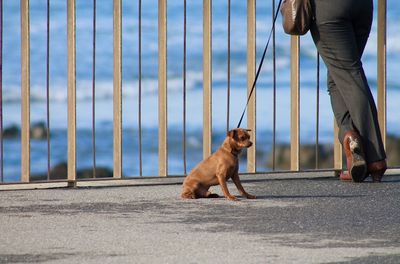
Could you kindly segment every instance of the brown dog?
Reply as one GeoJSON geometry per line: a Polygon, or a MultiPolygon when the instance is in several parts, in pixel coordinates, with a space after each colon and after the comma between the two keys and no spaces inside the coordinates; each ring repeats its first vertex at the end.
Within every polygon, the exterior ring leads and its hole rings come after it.
{"type": "Polygon", "coordinates": [[[247,193],[241,184],[238,174],[238,170],[239,166],[238,161],[238,156],[242,149],[252,146],[252,144],[248,130],[238,128],[232,130],[227,133],[227,136],[222,145],[217,151],[197,165],[189,174],[185,179],[183,183],[182,198],[190,199],[203,198],[215,198],[219,196],[210,192],[209,189],[211,186],[220,185],[225,197],[230,200],[237,200],[237,198],[229,193],[226,181],[231,177],[239,192],[248,199],[255,199],[256,197],[247,193]]]}

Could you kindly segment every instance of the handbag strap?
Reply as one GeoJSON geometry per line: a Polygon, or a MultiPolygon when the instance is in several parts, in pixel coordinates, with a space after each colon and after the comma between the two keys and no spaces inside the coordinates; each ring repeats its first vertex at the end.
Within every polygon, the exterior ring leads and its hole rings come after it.
{"type": "Polygon", "coordinates": [[[277,17],[279,13],[280,8],[282,1],[283,0],[280,0],[274,17],[272,26],[266,45],[264,49],[263,54],[258,67],[255,78],[253,82],[251,90],[248,96],[247,102],[242,113],[241,117],[237,126],[237,128],[239,128],[242,122],[243,118],[254,90],[264,61],[266,54],[271,38],[273,32],[275,28],[275,25],[277,17]]]}

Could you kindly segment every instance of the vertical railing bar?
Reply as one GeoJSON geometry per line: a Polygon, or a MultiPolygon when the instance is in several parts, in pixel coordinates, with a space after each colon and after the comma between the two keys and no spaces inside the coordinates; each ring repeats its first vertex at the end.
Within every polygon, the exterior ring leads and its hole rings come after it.
{"type": "Polygon", "coordinates": [[[227,58],[227,118],[226,131],[228,132],[230,128],[230,98],[231,74],[231,0],[228,0],[228,20],[227,22],[228,26],[227,33],[228,37],[227,42],[227,53],[228,51],[227,58]]]}
{"type": "Polygon", "coordinates": [[[122,0],[113,0],[113,42],[114,54],[113,58],[114,62],[113,77],[113,112],[114,120],[113,124],[114,136],[114,173],[113,178],[122,178],[122,37],[121,33],[122,15],[122,3],[121,5],[122,0]]]}
{"type": "Polygon", "coordinates": [[[203,159],[211,155],[212,147],[212,105],[212,0],[203,0],[203,159]]]}
{"type": "Polygon", "coordinates": [[[49,83],[50,77],[50,0],[47,0],[47,32],[46,47],[47,45],[46,52],[46,95],[47,127],[47,178],[48,182],[50,180],[51,162],[51,155],[50,134],[50,87],[49,83]]]}
{"type": "Polygon", "coordinates": [[[378,21],[377,32],[378,36],[377,39],[377,56],[378,60],[377,67],[378,82],[377,97],[378,119],[380,127],[383,143],[386,149],[387,115],[387,52],[386,40],[387,34],[387,0],[378,0],[378,21]]]}
{"type": "Polygon", "coordinates": [[[0,162],[0,178],[1,182],[4,182],[4,155],[3,157],[4,152],[3,129],[3,77],[3,25],[3,0],[0,0],[0,153],[1,157],[0,162]]]}
{"type": "Polygon", "coordinates": [[[138,3],[138,126],[139,160],[139,175],[143,177],[142,170],[142,0],[139,0],[138,3]]]}
{"type": "Polygon", "coordinates": [[[342,146],[340,142],[338,137],[339,133],[339,129],[335,119],[334,122],[334,169],[337,175],[343,168],[343,163],[342,146]]]}
{"type": "MultiPolygon", "coordinates": [[[[273,27],[272,43],[273,47],[273,52],[272,56],[273,62],[273,132],[272,161],[272,170],[275,171],[275,164],[276,160],[275,156],[276,148],[276,80],[276,29],[277,28],[273,27]]],[[[275,0],[272,0],[272,23],[274,23],[275,9],[275,0]]]]}
{"type": "Polygon", "coordinates": [[[319,109],[320,103],[320,57],[318,51],[317,53],[317,74],[316,101],[316,136],[315,151],[316,155],[315,164],[315,169],[318,169],[319,167],[319,122],[320,112],[319,114],[320,108],[319,109]]]}
{"type": "Polygon", "coordinates": [[[184,175],[188,174],[187,173],[186,152],[186,67],[187,59],[186,55],[187,49],[187,2],[188,1],[184,0],[184,17],[183,44],[183,157],[184,175]]]}
{"type": "Polygon", "coordinates": [[[299,165],[299,157],[300,153],[299,148],[299,129],[300,125],[299,120],[299,94],[300,78],[299,73],[300,57],[299,53],[300,49],[300,40],[299,36],[292,36],[291,39],[291,171],[298,171],[300,166],[299,165]]]}
{"type": "MultiPolygon", "coordinates": [[[[247,94],[250,95],[255,77],[256,73],[256,0],[248,0],[247,3],[247,94]]],[[[253,95],[249,101],[247,115],[247,128],[251,129],[250,133],[253,143],[253,147],[247,150],[247,171],[252,173],[256,172],[256,89],[254,89],[253,95]]]]}
{"type": "Polygon", "coordinates": [[[68,0],[67,14],[68,42],[68,109],[68,179],[70,186],[74,186],[76,183],[76,4],[75,0],[68,0]]]}
{"type": "Polygon", "coordinates": [[[93,178],[96,178],[96,123],[95,125],[96,117],[96,111],[95,113],[96,105],[96,0],[93,0],[93,21],[92,52],[92,141],[93,163],[93,178]]]}
{"type": "Polygon", "coordinates": [[[167,154],[168,152],[167,145],[167,0],[159,0],[158,3],[158,96],[159,103],[158,101],[159,125],[159,170],[159,176],[167,176],[168,159],[167,154]]]}
{"type": "Polygon", "coordinates": [[[20,0],[21,16],[21,122],[22,120],[21,129],[21,182],[29,182],[30,175],[30,53],[29,10],[29,0],[20,0]]]}

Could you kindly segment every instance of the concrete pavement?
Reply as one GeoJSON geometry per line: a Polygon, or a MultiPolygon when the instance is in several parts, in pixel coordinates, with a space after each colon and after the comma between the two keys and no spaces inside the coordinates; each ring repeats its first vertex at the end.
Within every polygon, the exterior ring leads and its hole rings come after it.
{"type": "MultiPolygon", "coordinates": [[[[181,188],[180,184],[141,186],[11,191],[0,191],[0,263],[221,263],[400,263],[400,176],[388,176],[382,184],[362,183],[344,183],[335,178],[318,174],[311,177],[295,177],[242,176],[244,188],[259,198],[255,200],[242,199],[236,202],[219,199],[180,200],[179,196],[181,188]]],[[[231,182],[228,186],[232,193],[238,194],[231,182]]],[[[221,195],[219,187],[213,189],[221,195]]]]}

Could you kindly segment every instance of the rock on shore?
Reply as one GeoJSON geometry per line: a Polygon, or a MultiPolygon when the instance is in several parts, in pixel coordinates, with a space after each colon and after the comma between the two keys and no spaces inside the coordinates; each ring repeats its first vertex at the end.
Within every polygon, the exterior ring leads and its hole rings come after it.
{"type": "MultiPolygon", "coordinates": [[[[400,138],[392,135],[388,135],[387,138],[386,150],[388,166],[391,167],[400,167],[400,138]]],[[[305,145],[300,145],[300,170],[311,169],[316,169],[316,150],[314,144],[309,144],[305,145]]],[[[277,144],[275,152],[275,168],[278,170],[290,170],[290,144],[277,144]]],[[[333,168],[334,155],[333,150],[333,145],[329,144],[323,144],[318,147],[319,155],[319,164],[318,169],[328,169],[333,168]]],[[[273,162],[273,155],[271,151],[268,156],[266,164],[267,168],[272,168],[273,162]]],[[[346,168],[346,163],[343,155],[343,164],[346,168]]]]}
{"type": "MultiPolygon", "coordinates": [[[[47,128],[45,123],[44,122],[40,122],[38,123],[32,124],[30,128],[30,135],[31,139],[42,140],[48,139],[47,138],[47,128]]],[[[21,134],[21,130],[19,126],[15,125],[11,125],[3,130],[3,138],[6,139],[17,139],[19,138],[21,134]]]]}
{"type": "MultiPolygon", "coordinates": [[[[62,162],[54,166],[50,171],[50,179],[53,180],[67,179],[67,172],[68,166],[66,162],[62,162]]],[[[111,169],[104,167],[96,167],[96,178],[109,178],[113,177],[113,172],[111,169]]],[[[85,168],[87,169],[83,169],[77,170],[77,179],[93,178],[93,168],[85,168]]],[[[32,175],[31,178],[33,181],[38,180],[47,180],[47,173],[43,173],[45,174],[40,174],[32,175]]]]}
{"type": "MultiPolygon", "coordinates": [[[[277,144],[275,152],[275,169],[280,170],[290,170],[290,159],[291,161],[290,144],[277,144]]],[[[300,146],[300,170],[309,169],[316,169],[316,152],[315,145],[304,145],[300,146]]],[[[333,146],[328,144],[324,144],[319,146],[318,150],[319,154],[318,168],[322,169],[333,168],[333,146]]],[[[268,155],[267,162],[267,167],[272,169],[273,165],[273,154],[272,152],[268,155]]]]}

